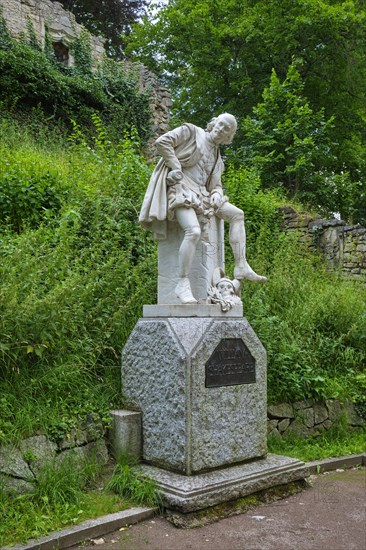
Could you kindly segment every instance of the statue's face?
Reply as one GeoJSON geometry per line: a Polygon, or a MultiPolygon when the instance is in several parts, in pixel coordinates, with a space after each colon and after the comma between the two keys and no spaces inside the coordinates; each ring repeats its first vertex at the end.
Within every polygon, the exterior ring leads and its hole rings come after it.
{"type": "Polygon", "coordinates": [[[211,140],[217,145],[225,144],[230,143],[235,133],[236,129],[236,123],[235,118],[231,115],[224,114],[219,116],[210,132],[211,140]]]}
{"type": "Polygon", "coordinates": [[[234,289],[232,283],[229,281],[222,281],[217,284],[217,288],[223,298],[225,298],[234,295],[234,289]]]}

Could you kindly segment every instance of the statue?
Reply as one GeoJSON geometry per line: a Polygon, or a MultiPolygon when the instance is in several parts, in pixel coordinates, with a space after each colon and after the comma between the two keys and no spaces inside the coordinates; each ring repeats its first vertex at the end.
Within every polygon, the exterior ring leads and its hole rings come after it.
{"type": "Polygon", "coordinates": [[[188,277],[197,244],[200,238],[207,239],[206,227],[211,217],[216,216],[230,224],[229,240],[235,260],[234,278],[238,281],[245,279],[264,283],[266,278],[254,272],[246,260],[246,238],[243,211],[228,202],[228,198],[223,194],[221,178],[224,167],[219,148],[222,145],[231,143],[237,128],[236,118],[226,112],[211,120],[206,130],[189,123],[183,125],[159,137],[156,142],[157,150],[161,157],[153,173],[145,195],[140,214],[139,221],[144,228],[152,230],[156,239],[166,239],[166,221],[175,220],[185,233],[179,249],[179,280],[175,289],[175,294],[184,305],[198,302],[193,295],[188,277]]]}

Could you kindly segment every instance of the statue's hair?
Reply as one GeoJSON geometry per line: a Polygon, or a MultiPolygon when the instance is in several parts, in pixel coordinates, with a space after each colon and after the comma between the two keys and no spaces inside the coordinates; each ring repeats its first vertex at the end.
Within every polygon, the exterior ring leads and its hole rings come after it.
{"type": "Polygon", "coordinates": [[[224,116],[227,116],[233,119],[234,124],[234,128],[232,133],[229,137],[227,144],[231,143],[233,139],[237,129],[237,123],[236,118],[232,115],[228,113],[224,112],[218,116],[213,118],[212,119],[208,124],[206,128],[206,129],[209,133],[213,128],[217,121],[224,116]]]}

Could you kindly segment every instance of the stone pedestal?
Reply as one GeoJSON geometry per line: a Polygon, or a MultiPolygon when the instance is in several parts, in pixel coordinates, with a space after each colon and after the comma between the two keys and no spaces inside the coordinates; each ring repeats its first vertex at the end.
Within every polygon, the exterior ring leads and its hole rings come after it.
{"type": "Polygon", "coordinates": [[[156,481],[162,494],[163,504],[168,508],[187,513],[203,509],[225,502],[238,499],[254,493],[280,485],[285,485],[294,481],[302,480],[310,475],[309,468],[302,462],[296,459],[272,454],[266,457],[246,463],[191,476],[187,476],[170,472],[148,465],[142,466],[142,472],[156,481]]]}
{"type": "MultiPolygon", "coordinates": [[[[245,318],[221,317],[161,317],[140,319],[125,346],[122,357],[122,379],[124,400],[128,407],[142,412],[143,440],[143,460],[152,465],[188,475],[261,457],[266,454],[266,351],[245,318]]],[[[216,311],[216,306],[206,306],[216,311]]],[[[198,315],[200,306],[195,306],[198,315]]]]}
{"type": "MultiPolygon", "coordinates": [[[[189,277],[191,283],[192,293],[197,300],[205,302],[207,301],[208,290],[211,284],[214,269],[218,267],[224,269],[224,222],[214,216],[210,221],[208,225],[208,240],[209,244],[201,240],[197,245],[195,255],[189,277]]],[[[184,235],[183,231],[176,222],[168,222],[168,239],[159,241],[158,246],[158,304],[181,304],[174,292],[179,278],[179,273],[178,252],[184,235]]]]}

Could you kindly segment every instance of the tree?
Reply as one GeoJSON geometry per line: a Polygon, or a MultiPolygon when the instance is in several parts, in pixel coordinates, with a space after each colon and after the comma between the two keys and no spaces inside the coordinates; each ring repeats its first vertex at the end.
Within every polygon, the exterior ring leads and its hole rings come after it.
{"type": "MultiPolygon", "coordinates": [[[[135,26],[129,38],[128,51],[165,79],[174,96],[174,114],[179,122],[187,120],[203,125],[213,115],[225,110],[243,119],[260,100],[264,89],[269,83],[273,68],[281,81],[286,78],[288,68],[295,59],[303,84],[303,94],[307,98],[309,108],[316,112],[323,110],[326,120],[334,116],[333,127],[329,129],[332,144],[331,155],[333,164],[331,170],[336,174],[349,174],[350,181],[357,182],[364,188],[366,179],[366,10],[363,0],[225,0],[172,0],[152,19],[145,17],[135,26]]],[[[363,207],[360,201],[356,209],[363,207]]]]}
{"type": "Polygon", "coordinates": [[[130,33],[131,24],[137,21],[148,4],[147,0],[59,0],[65,9],[71,11],[75,16],[78,23],[83,24],[93,35],[103,35],[106,39],[106,47],[108,54],[118,59],[124,57],[124,52],[122,35],[130,33]]]}

